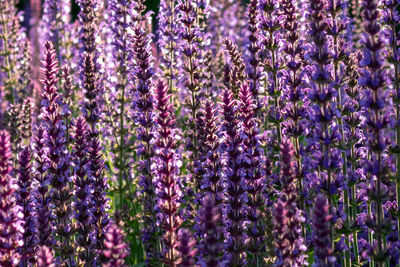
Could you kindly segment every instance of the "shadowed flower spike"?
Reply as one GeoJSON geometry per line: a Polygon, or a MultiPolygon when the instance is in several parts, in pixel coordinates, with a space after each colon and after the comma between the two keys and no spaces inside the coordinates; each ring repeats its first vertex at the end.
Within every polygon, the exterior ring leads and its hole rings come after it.
{"type": "Polygon", "coordinates": [[[46,246],[42,246],[38,249],[36,261],[37,261],[37,267],[54,267],[56,266],[54,258],[54,254],[52,250],[48,247],[46,246]]]}
{"type": "Polygon", "coordinates": [[[307,265],[307,258],[304,253],[307,249],[304,240],[301,235],[301,224],[304,220],[301,214],[301,212],[297,207],[297,194],[296,185],[294,180],[295,176],[295,163],[293,160],[293,156],[294,152],[292,143],[288,139],[284,139],[281,148],[281,170],[280,179],[282,186],[282,191],[278,201],[274,206],[274,216],[275,218],[274,227],[276,243],[276,251],[278,258],[278,266],[302,266],[307,265]]]}
{"type": "Polygon", "coordinates": [[[230,57],[231,65],[229,73],[229,89],[233,94],[235,98],[238,98],[240,88],[247,78],[247,74],[245,72],[246,66],[242,57],[242,54],[230,38],[225,38],[223,43],[226,51],[230,57]]]}
{"type": "Polygon", "coordinates": [[[51,235],[53,230],[50,223],[51,219],[51,214],[49,202],[50,202],[49,195],[49,178],[46,172],[47,167],[46,150],[47,150],[46,145],[47,135],[45,131],[43,125],[37,129],[35,134],[34,141],[34,146],[35,170],[34,177],[37,184],[35,192],[36,204],[35,206],[37,215],[37,229],[40,229],[40,231],[36,231],[36,238],[39,246],[53,246],[53,241],[51,235]]]}
{"type": "Polygon", "coordinates": [[[180,252],[181,261],[178,265],[178,266],[183,267],[194,267],[195,265],[195,256],[197,252],[197,249],[195,248],[196,242],[193,238],[192,236],[193,236],[190,230],[188,229],[180,229],[178,236],[179,244],[176,249],[180,252]]]}
{"type": "Polygon", "coordinates": [[[204,199],[202,203],[202,207],[199,212],[199,216],[198,218],[200,226],[200,239],[199,250],[200,262],[201,266],[211,267],[215,267],[219,266],[221,260],[220,258],[222,250],[222,245],[221,218],[221,214],[216,203],[211,194],[207,194],[204,199]]]}
{"type": "Polygon", "coordinates": [[[24,244],[22,248],[20,249],[21,253],[21,264],[27,264],[34,261],[35,236],[34,238],[36,219],[34,208],[34,202],[31,185],[33,180],[31,160],[31,152],[29,147],[24,147],[19,155],[18,184],[19,188],[17,192],[17,200],[18,204],[22,207],[22,211],[24,218],[24,231],[23,238],[24,244]]]}
{"type": "Polygon", "coordinates": [[[54,267],[56,266],[54,258],[54,254],[52,250],[48,247],[46,246],[42,246],[38,249],[37,256],[37,260],[36,258],[37,263],[37,267],[54,267]]]}
{"type": "Polygon", "coordinates": [[[325,196],[324,195],[320,195],[316,198],[313,213],[313,220],[312,218],[314,234],[313,239],[315,250],[315,258],[317,259],[320,266],[329,266],[330,262],[335,259],[332,256],[332,252],[329,230],[329,225],[332,217],[329,213],[329,205],[325,196]]]}
{"type": "Polygon", "coordinates": [[[14,178],[10,174],[12,170],[11,159],[11,146],[9,133],[5,131],[0,131],[0,204],[1,202],[0,211],[0,266],[16,266],[20,260],[21,256],[18,252],[19,247],[23,246],[22,233],[23,233],[22,224],[23,215],[19,206],[17,206],[16,200],[14,194],[17,188],[14,178]]]}
{"type": "Polygon", "coordinates": [[[75,165],[74,170],[74,178],[76,202],[75,205],[75,216],[77,223],[77,235],[76,240],[79,247],[79,258],[84,262],[91,265],[94,258],[94,253],[93,249],[95,241],[94,242],[93,231],[94,226],[93,223],[94,218],[91,209],[92,193],[93,184],[91,178],[88,173],[88,167],[89,161],[88,154],[89,150],[88,139],[88,127],[84,118],[79,116],[74,125],[74,135],[73,137],[75,141],[73,159],[75,165]]]}
{"type": "Polygon", "coordinates": [[[122,229],[113,223],[109,228],[105,236],[103,255],[107,258],[106,262],[101,266],[106,267],[120,267],[125,266],[125,259],[129,254],[129,249],[128,245],[124,241],[125,236],[122,229]]]}
{"type": "Polygon", "coordinates": [[[250,45],[249,45],[248,49],[251,54],[251,58],[249,62],[250,68],[249,66],[248,75],[250,82],[251,80],[250,86],[250,90],[258,105],[259,86],[258,81],[260,79],[261,75],[259,68],[260,59],[258,54],[260,49],[258,38],[259,38],[258,34],[259,22],[259,0],[251,0],[249,5],[248,16],[249,21],[248,22],[248,29],[250,33],[249,38],[250,45]]]}

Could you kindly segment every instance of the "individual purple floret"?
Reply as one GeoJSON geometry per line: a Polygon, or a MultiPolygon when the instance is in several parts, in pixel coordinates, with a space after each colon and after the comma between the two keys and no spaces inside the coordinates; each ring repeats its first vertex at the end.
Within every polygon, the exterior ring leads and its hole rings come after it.
{"type": "Polygon", "coordinates": [[[12,170],[11,159],[12,154],[11,149],[10,136],[8,132],[4,131],[0,131],[0,211],[0,266],[16,266],[20,260],[21,256],[18,252],[19,247],[23,246],[23,241],[22,237],[23,231],[21,224],[23,221],[23,215],[20,208],[17,204],[14,194],[17,188],[14,178],[10,174],[12,170]]]}
{"type": "Polygon", "coordinates": [[[129,249],[128,245],[124,241],[125,234],[122,229],[115,224],[112,224],[109,228],[106,234],[106,237],[104,241],[104,245],[103,254],[107,259],[102,266],[105,267],[120,267],[125,266],[125,259],[129,254],[129,249]]]}
{"type": "Polygon", "coordinates": [[[179,170],[176,165],[174,152],[175,153],[176,140],[174,137],[175,133],[174,129],[175,123],[175,119],[172,105],[168,103],[170,95],[167,92],[168,89],[162,81],[159,81],[156,87],[156,109],[158,112],[156,120],[158,125],[157,129],[156,150],[156,157],[155,161],[157,165],[156,173],[157,185],[158,205],[160,209],[160,226],[163,230],[163,254],[162,261],[169,266],[176,266],[180,258],[177,249],[178,242],[177,239],[178,230],[183,222],[179,214],[180,200],[182,194],[179,187],[178,176],[179,170]]]}
{"type": "Polygon", "coordinates": [[[332,219],[332,215],[329,215],[329,205],[325,196],[320,194],[316,199],[313,211],[313,220],[312,218],[313,226],[313,231],[314,253],[315,257],[319,265],[324,266],[329,266],[334,258],[332,255],[333,251],[331,246],[330,235],[330,220],[332,219]]]}
{"type": "Polygon", "coordinates": [[[221,224],[222,220],[220,210],[216,204],[215,200],[211,194],[207,194],[204,198],[202,204],[202,208],[200,209],[198,218],[200,227],[200,236],[199,253],[200,262],[201,266],[211,267],[215,267],[219,266],[221,259],[220,260],[222,249],[222,239],[221,224]]]}
{"type": "Polygon", "coordinates": [[[27,264],[33,262],[34,258],[35,240],[34,238],[36,222],[36,215],[34,209],[34,202],[31,185],[33,180],[31,158],[31,152],[29,147],[24,147],[19,155],[19,160],[18,179],[17,183],[19,187],[17,191],[17,200],[18,204],[22,207],[22,211],[24,218],[24,231],[23,238],[24,246],[20,249],[21,259],[21,264],[27,264]]]}
{"type": "Polygon", "coordinates": [[[54,258],[54,254],[52,250],[48,247],[43,245],[38,250],[36,259],[37,263],[37,267],[54,267],[56,266],[54,258]]]}

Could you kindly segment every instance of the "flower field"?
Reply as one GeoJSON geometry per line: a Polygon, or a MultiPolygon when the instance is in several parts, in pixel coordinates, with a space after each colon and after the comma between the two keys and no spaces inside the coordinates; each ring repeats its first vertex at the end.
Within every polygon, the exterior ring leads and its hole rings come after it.
{"type": "Polygon", "coordinates": [[[391,267],[400,266],[400,31],[399,0],[159,0],[29,0],[23,9],[17,0],[0,0],[0,267],[98,267],[138,266],[187,267],[298,266],[391,267]],[[149,4],[157,6],[157,13],[146,9],[149,4]]]}

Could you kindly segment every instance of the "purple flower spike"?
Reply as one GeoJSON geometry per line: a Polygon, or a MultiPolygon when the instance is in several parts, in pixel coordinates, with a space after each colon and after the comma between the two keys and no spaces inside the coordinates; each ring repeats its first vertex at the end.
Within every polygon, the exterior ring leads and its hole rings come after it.
{"type": "Polygon", "coordinates": [[[35,228],[35,216],[32,196],[31,191],[32,190],[31,185],[33,178],[32,172],[31,157],[31,152],[29,147],[25,147],[19,155],[18,183],[19,188],[17,192],[18,197],[17,198],[18,204],[22,207],[22,211],[24,216],[24,232],[23,236],[24,244],[20,251],[22,257],[21,262],[24,264],[28,264],[28,262],[32,262],[34,257],[33,252],[34,254],[35,242],[34,238],[35,228]]]}
{"type": "Polygon", "coordinates": [[[195,256],[197,252],[197,251],[196,247],[195,249],[196,241],[193,239],[191,231],[188,229],[180,229],[178,236],[179,244],[176,249],[180,252],[180,256],[182,259],[178,266],[183,267],[194,267],[195,265],[195,256]]]}
{"type": "Polygon", "coordinates": [[[221,141],[219,137],[220,133],[220,128],[217,123],[218,115],[217,109],[211,100],[204,100],[202,104],[197,116],[197,120],[196,124],[198,136],[198,140],[199,154],[198,159],[195,163],[196,168],[195,171],[201,179],[201,187],[205,192],[210,192],[217,203],[217,205],[221,204],[223,197],[223,185],[221,177],[223,169],[223,165],[221,161],[219,150],[220,149],[221,141]]]}
{"type": "Polygon", "coordinates": [[[231,62],[232,66],[226,65],[226,70],[229,77],[225,77],[225,83],[232,92],[235,98],[238,98],[240,88],[247,78],[247,74],[245,72],[246,66],[242,57],[242,54],[230,38],[226,38],[223,43],[226,51],[229,55],[231,62]]]}
{"type": "Polygon", "coordinates": [[[389,114],[385,108],[389,105],[386,89],[386,82],[385,63],[383,57],[385,42],[381,36],[380,13],[378,7],[378,1],[374,0],[364,0],[362,16],[363,14],[365,36],[363,56],[360,65],[362,68],[359,83],[365,90],[364,98],[362,104],[365,111],[366,125],[365,134],[367,138],[367,146],[369,150],[369,160],[366,161],[365,168],[370,177],[369,182],[374,188],[372,195],[375,208],[374,216],[375,220],[370,230],[374,232],[377,248],[373,259],[382,264],[386,259],[387,255],[387,251],[385,243],[384,222],[384,216],[382,208],[382,204],[384,199],[383,182],[388,179],[387,168],[387,160],[385,159],[388,149],[387,138],[384,134],[389,122],[389,114]]]}
{"type": "Polygon", "coordinates": [[[247,190],[248,196],[247,203],[249,207],[247,218],[249,221],[248,229],[247,233],[250,239],[248,246],[248,250],[254,255],[254,258],[259,257],[265,250],[265,229],[260,208],[265,205],[265,199],[263,194],[264,190],[263,182],[262,161],[263,152],[260,146],[260,141],[258,137],[259,131],[255,115],[256,105],[253,92],[250,90],[250,86],[247,84],[243,84],[240,90],[239,96],[240,100],[240,118],[242,122],[242,126],[243,146],[244,150],[242,154],[245,158],[243,165],[243,167],[246,172],[245,178],[247,181],[247,190]]]}
{"type": "Polygon", "coordinates": [[[125,259],[129,254],[129,247],[124,241],[125,234],[121,228],[114,224],[112,224],[109,228],[106,234],[106,237],[104,241],[104,247],[103,254],[108,260],[101,266],[106,267],[120,267],[125,266],[125,259]]]}
{"type": "Polygon", "coordinates": [[[88,167],[89,161],[88,157],[89,147],[87,142],[88,140],[88,127],[84,118],[80,117],[75,121],[74,131],[75,133],[73,137],[75,140],[73,160],[75,165],[74,169],[75,179],[74,178],[76,200],[75,209],[76,211],[75,216],[77,223],[77,236],[76,241],[80,248],[84,250],[79,253],[79,258],[87,264],[91,264],[94,257],[93,246],[95,242],[92,233],[94,227],[93,224],[93,215],[91,211],[92,185],[93,184],[88,173],[88,167]]]}
{"type": "Polygon", "coordinates": [[[140,172],[140,182],[143,188],[143,204],[144,208],[143,217],[144,224],[146,225],[143,230],[142,240],[146,251],[147,259],[150,260],[157,258],[156,252],[158,244],[155,236],[157,235],[156,216],[153,204],[155,200],[155,186],[151,172],[151,167],[154,152],[152,144],[154,137],[153,127],[154,129],[154,100],[151,92],[152,88],[151,79],[153,75],[152,61],[152,57],[150,49],[150,41],[145,31],[142,28],[136,27],[133,32],[134,44],[133,49],[137,67],[135,72],[135,76],[137,83],[135,87],[136,91],[136,97],[135,106],[136,104],[135,116],[140,126],[137,131],[137,137],[138,141],[137,148],[137,153],[141,155],[141,159],[139,163],[138,171],[140,172]]]}
{"type": "Polygon", "coordinates": [[[328,266],[329,262],[335,259],[331,256],[333,251],[331,247],[330,234],[330,220],[332,219],[332,215],[329,215],[329,205],[327,199],[324,195],[320,195],[316,198],[313,213],[313,233],[314,251],[315,257],[318,261],[321,266],[328,266]]]}
{"type": "Polygon", "coordinates": [[[21,224],[23,215],[20,209],[17,205],[14,193],[17,187],[14,180],[10,174],[12,170],[11,159],[12,154],[11,149],[10,136],[8,132],[4,131],[0,131],[0,204],[1,202],[0,211],[0,266],[16,266],[20,260],[20,256],[18,252],[18,248],[23,245],[21,224]]]}
{"type": "Polygon", "coordinates": [[[37,254],[37,267],[55,267],[54,254],[52,250],[49,247],[45,246],[41,246],[38,251],[37,254]]]}
{"type": "Polygon", "coordinates": [[[49,208],[49,190],[48,186],[49,182],[49,178],[46,172],[47,167],[46,166],[46,144],[47,136],[46,132],[42,126],[37,129],[36,134],[34,138],[34,156],[36,163],[36,172],[33,174],[37,184],[36,191],[36,201],[37,223],[37,229],[41,229],[36,234],[37,241],[39,246],[47,245],[48,246],[52,246],[53,244],[51,235],[53,230],[50,223],[51,217],[51,212],[49,208]]]}
{"type": "Polygon", "coordinates": [[[46,145],[48,154],[47,155],[49,167],[48,168],[48,173],[50,177],[50,183],[53,189],[50,195],[51,202],[54,206],[54,214],[58,221],[54,223],[56,235],[60,242],[57,248],[61,254],[62,258],[71,263],[73,250],[71,246],[70,239],[73,232],[73,228],[70,222],[72,216],[72,212],[70,203],[71,199],[71,195],[69,183],[70,179],[69,160],[70,156],[67,148],[66,139],[66,135],[62,112],[62,98],[59,94],[56,85],[58,80],[57,76],[58,70],[58,63],[53,45],[49,42],[45,43],[45,56],[42,62],[43,66],[42,70],[44,75],[42,82],[44,86],[42,94],[42,125],[44,125],[47,135],[46,145]]]}
{"type": "Polygon", "coordinates": [[[248,25],[248,29],[250,33],[249,38],[250,45],[248,49],[251,54],[251,58],[249,63],[250,67],[248,72],[248,76],[251,81],[250,88],[254,99],[258,102],[258,97],[259,91],[258,93],[259,88],[258,81],[260,79],[261,75],[259,68],[260,59],[259,58],[259,53],[260,47],[258,43],[258,31],[259,25],[258,19],[259,15],[258,4],[259,0],[251,0],[249,5],[248,18],[249,18],[248,25]]]}
{"type": "Polygon", "coordinates": [[[157,158],[155,159],[158,166],[156,171],[158,186],[158,205],[161,211],[160,227],[164,230],[163,240],[164,248],[163,252],[165,256],[161,259],[167,266],[176,266],[179,261],[179,256],[177,252],[177,232],[183,222],[179,214],[180,200],[182,194],[177,179],[177,175],[179,171],[176,165],[174,152],[175,153],[176,140],[174,137],[174,129],[175,121],[173,108],[169,103],[170,96],[166,93],[168,89],[162,81],[159,81],[156,88],[156,107],[158,114],[156,121],[158,125],[157,133],[158,137],[156,143],[157,158]]]}
{"type": "Polygon", "coordinates": [[[246,213],[244,200],[246,191],[245,186],[245,180],[244,180],[246,172],[243,167],[243,165],[246,160],[243,153],[242,140],[239,130],[239,121],[236,102],[233,98],[232,94],[229,90],[225,90],[223,97],[223,130],[225,134],[225,143],[227,154],[227,164],[225,172],[227,179],[227,205],[226,216],[227,218],[226,249],[229,254],[225,255],[231,266],[239,266],[245,263],[245,253],[246,247],[245,240],[246,236],[243,228],[243,224],[246,217],[246,213]]]}
{"type": "Polygon", "coordinates": [[[307,258],[304,254],[307,248],[301,234],[301,224],[304,220],[301,215],[301,211],[298,210],[297,205],[297,194],[296,185],[294,179],[295,168],[295,163],[292,158],[293,158],[294,151],[292,143],[288,140],[283,139],[281,147],[281,169],[280,180],[282,184],[282,193],[277,204],[274,205],[274,211],[275,223],[274,223],[276,243],[276,247],[278,259],[278,266],[302,266],[307,265],[307,258]]]}
{"type": "Polygon", "coordinates": [[[199,249],[200,251],[200,260],[201,266],[213,267],[217,267],[220,263],[220,256],[222,251],[221,228],[221,214],[212,195],[208,194],[204,199],[202,203],[202,207],[199,213],[200,232],[201,232],[199,249]]]}

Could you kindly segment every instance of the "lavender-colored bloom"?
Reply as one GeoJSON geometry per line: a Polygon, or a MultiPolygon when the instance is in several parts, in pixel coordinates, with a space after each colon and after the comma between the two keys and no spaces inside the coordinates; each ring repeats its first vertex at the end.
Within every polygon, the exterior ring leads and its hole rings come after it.
{"type": "Polygon", "coordinates": [[[52,0],[44,0],[43,7],[42,25],[42,30],[43,36],[41,37],[42,41],[50,41],[54,44],[57,55],[58,60],[64,63],[65,58],[61,56],[61,49],[67,49],[65,39],[68,35],[69,31],[66,29],[69,29],[68,24],[71,18],[70,14],[72,1],[70,0],[60,0],[56,1],[52,0]]]}
{"type": "Polygon", "coordinates": [[[304,58],[304,48],[302,44],[299,32],[300,28],[300,23],[296,20],[300,18],[297,14],[298,10],[292,0],[287,0],[282,2],[282,11],[285,16],[284,24],[282,25],[286,32],[284,39],[286,40],[283,51],[287,54],[287,63],[288,69],[285,73],[284,83],[285,93],[285,99],[290,103],[286,103],[285,112],[286,121],[284,123],[284,131],[288,137],[293,137],[294,139],[295,156],[297,160],[297,173],[296,175],[299,180],[299,208],[303,209],[304,205],[303,184],[303,180],[304,176],[302,160],[304,147],[300,141],[301,136],[306,136],[307,133],[306,128],[305,118],[307,115],[307,98],[302,89],[304,78],[304,72],[302,68],[304,65],[303,56],[304,58]]]}
{"type": "Polygon", "coordinates": [[[33,252],[34,254],[35,242],[34,238],[35,228],[36,224],[32,193],[32,189],[31,185],[33,180],[31,160],[31,152],[29,147],[24,147],[19,156],[19,160],[18,179],[17,183],[19,187],[17,191],[17,203],[22,207],[22,211],[24,218],[24,227],[23,240],[24,244],[20,251],[21,257],[21,262],[24,264],[28,264],[29,262],[33,262],[34,258],[33,252]]]}
{"type": "Polygon", "coordinates": [[[170,93],[176,93],[176,84],[178,81],[179,72],[182,63],[180,59],[181,50],[178,49],[181,41],[179,38],[179,24],[176,17],[179,14],[175,0],[161,0],[159,5],[158,26],[157,33],[158,37],[158,45],[161,51],[159,60],[160,62],[160,68],[163,73],[163,77],[167,80],[167,84],[170,93]]]}
{"type": "Polygon", "coordinates": [[[115,224],[112,224],[109,228],[106,234],[106,237],[104,241],[104,245],[103,254],[107,258],[106,262],[101,265],[104,267],[119,267],[126,266],[124,260],[129,254],[129,250],[128,246],[124,241],[125,234],[122,229],[115,224]]]}
{"type": "Polygon", "coordinates": [[[43,245],[38,249],[36,261],[37,261],[37,267],[55,267],[54,253],[53,252],[49,247],[43,245]]]}
{"type": "Polygon", "coordinates": [[[316,198],[313,213],[313,220],[312,218],[313,226],[313,231],[314,253],[315,257],[317,260],[319,265],[323,266],[327,266],[334,258],[332,256],[332,250],[330,238],[330,232],[329,228],[330,222],[332,215],[329,215],[329,205],[325,196],[320,195],[316,198]]]}
{"type": "Polygon", "coordinates": [[[227,199],[226,222],[227,226],[226,231],[226,249],[228,253],[226,257],[230,265],[235,266],[239,266],[245,262],[245,256],[244,252],[246,248],[245,239],[245,235],[243,227],[244,221],[246,217],[245,202],[245,180],[246,170],[242,167],[246,160],[243,154],[242,137],[239,131],[239,120],[237,112],[237,106],[232,94],[229,90],[225,90],[223,96],[223,129],[225,136],[225,142],[227,162],[225,173],[227,180],[227,199]]]}
{"type": "Polygon", "coordinates": [[[220,224],[221,226],[221,214],[215,200],[214,199],[211,194],[207,194],[204,198],[202,204],[202,208],[200,209],[198,218],[200,226],[200,241],[199,248],[200,262],[201,266],[214,267],[219,266],[220,262],[220,257],[222,250],[222,234],[220,224]]]}
{"type": "Polygon", "coordinates": [[[135,28],[133,36],[134,40],[134,44],[133,48],[135,61],[138,67],[135,72],[135,77],[137,82],[135,103],[137,110],[135,115],[139,126],[137,131],[137,135],[139,142],[137,146],[138,153],[141,157],[138,170],[141,174],[140,182],[143,187],[144,199],[144,212],[143,221],[146,226],[144,229],[143,240],[147,256],[149,260],[157,258],[156,252],[158,244],[155,236],[158,230],[156,224],[156,215],[154,209],[155,197],[155,184],[151,172],[151,166],[154,152],[152,146],[154,135],[153,130],[154,126],[153,97],[151,93],[152,86],[151,79],[153,75],[152,60],[149,44],[149,39],[142,28],[135,28]]]}
{"type": "Polygon", "coordinates": [[[164,230],[163,241],[164,248],[163,251],[164,255],[162,261],[169,266],[176,266],[179,261],[179,256],[177,252],[177,233],[183,221],[180,216],[179,212],[181,193],[177,179],[179,170],[176,165],[174,152],[176,144],[174,128],[175,120],[172,105],[169,104],[169,96],[167,92],[168,89],[162,81],[159,81],[156,88],[156,108],[158,112],[156,121],[158,125],[157,131],[156,148],[156,164],[158,165],[156,172],[158,186],[157,190],[158,200],[158,205],[161,211],[160,227],[164,230]]]}
{"type": "Polygon", "coordinates": [[[182,259],[178,266],[183,267],[191,267],[195,266],[195,256],[197,252],[197,249],[195,248],[196,242],[193,238],[192,235],[191,231],[188,229],[180,229],[180,230],[178,234],[178,239],[179,245],[178,243],[177,250],[179,251],[181,259],[182,259]]]}
{"type": "Polygon", "coordinates": [[[11,159],[11,146],[9,133],[5,131],[0,131],[0,204],[1,202],[0,211],[0,266],[16,266],[20,260],[20,255],[17,249],[23,245],[22,234],[23,231],[21,226],[23,215],[21,212],[20,208],[17,204],[14,193],[17,189],[14,178],[10,174],[12,170],[11,159]]]}
{"type": "Polygon", "coordinates": [[[387,161],[381,157],[387,153],[387,141],[383,133],[388,124],[388,116],[384,109],[386,105],[385,82],[385,74],[383,66],[382,51],[384,46],[384,42],[379,35],[381,26],[378,21],[380,14],[378,10],[377,1],[373,0],[366,0],[362,3],[364,8],[363,13],[365,36],[365,47],[362,60],[360,62],[361,67],[363,67],[359,81],[359,84],[366,89],[362,103],[363,107],[365,108],[367,144],[369,149],[370,160],[366,161],[366,169],[370,177],[370,181],[374,180],[374,191],[373,196],[375,207],[375,221],[373,230],[376,234],[375,237],[377,244],[377,251],[375,257],[375,261],[382,262],[386,258],[385,253],[384,241],[385,237],[382,229],[384,222],[382,207],[383,197],[382,183],[386,178],[386,168],[387,161]]]}
{"type": "MultiPolygon", "coordinates": [[[[390,48],[388,52],[389,54],[387,57],[389,64],[390,62],[393,66],[392,70],[388,74],[393,86],[392,93],[392,97],[395,108],[395,118],[393,118],[392,126],[394,123],[395,142],[392,146],[391,152],[393,156],[397,157],[396,166],[396,200],[399,204],[400,200],[400,153],[395,153],[400,148],[399,144],[400,140],[400,130],[398,127],[400,124],[400,52],[397,44],[400,39],[398,33],[396,29],[400,24],[400,18],[399,14],[398,9],[400,2],[397,0],[388,0],[383,2],[386,9],[383,13],[383,17],[384,21],[388,27],[388,31],[390,48]]],[[[400,229],[400,216],[397,219],[397,228],[400,229]]],[[[400,231],[398,231],[398,236],[400,239],[400,231]]]]}
{"type": "MultiPolygon", "coordinates": [[[[181,12],[180,21],[183,27],[180,33],[180,37],[184,40],[182,43],[182,52],[186,57],[186,61],[182,69],[187,72],[187,76],[184,81],[184,86],[191,95],[186,101],[186,106],[191,112],[191,119],[194,121],[196,117],[196,111],[199,105],[198,96],[198,92],[200,88],[199,80],[200,76],[200,63],[198,59],[199,53],[199,49],[198,45],[199,39],[199,29],[196,24],[197,9],[193,0],[179,0],[177,8],[181,12]]],[[[197,134],[193,134],[193,138],[192,142],[196,144],[195,138],[197,134]]]]}
{"type": "Polygon", "coordinates": [[[134,112],[134,107],[130,109],[130,104],[135,102],[132,98],[136,89],[134,73],[135,70],[133,66],[143,66],[139,63],[131,63],[134,59],[134,53],[131,48],[136,46],[136,39],[132,28],[134,17],[133,11],[138,3],[130,0],[126,1],[109,0],[106,7],[110,12],[105,22],[109,25],[109,36],[103,37],[111,40],[111,44],[109,49],[111,54],[108,59],[113,61],[112,67],[105,67],[105,71],[110,72],[110,92],[107,96],[110,104],[108,108],[112,113],[106,115],[106,119],[109,120],[113,131],[113,143],[112,150],[115,154],[114,165],[118,183],[118,203],[115,208],[120,212],[124,205],[123,182],[130,183],[132,177],[131,165],[129,160],[128,151],[132,136],[129,132],[129,128],[133,127],[133,120],[130,120],[131,116],[130,112],[134,112]]]}
{"type": "Polygon", "coordinates": [[[264,78],[262,84],[265,97],[263,104],[268,107],[264,120],[266,120],[264,127],[266,129],[271,129],[271,139],[268,143],[269,149],[279,149],[279,144],[282,138],[281,121],[282,123],[283,118],[281,110],[282,92],[281,70],[283,69],[282,47],[280,44],[282,36],[280,32],[281,26],[281,21],[283,18],[280,13],[276,1],[270,0],[262,0],[260,3],[260,21],[259,25],[260,29],[261,45],[260,43],[261,49],[259,54],[262,66],[264,70],[263,76],[264,78]]]}
{"type": "Polygon", "coordinates": [[[19,56],[17,61],[18,63],[17,67],[19,72],[18,77],[18,88],[16,93],[17,97],[19,103],[26,101],[27,97],[32,96],[32,90],[31,71],[32,73],[31,66],[31,55],[30,51],[31,45],[27,38],[21,39],[21,44],[23,52],[18,55],[19,56]]]}

